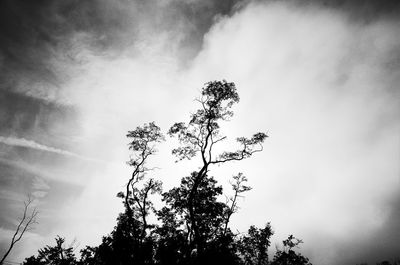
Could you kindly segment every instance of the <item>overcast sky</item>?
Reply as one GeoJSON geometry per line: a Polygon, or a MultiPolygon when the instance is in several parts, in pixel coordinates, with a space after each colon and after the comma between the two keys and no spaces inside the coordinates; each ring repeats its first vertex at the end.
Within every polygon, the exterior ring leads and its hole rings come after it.
{"type": "MultiPolygon", "coordinates": [[[[233,229],[243,232],[252,224],[261,226],[270,220],[275,233],[272,241],[279,242],[290,234],[303,239],[302,251],[314,264],[329,265],[369,263],[400,257],[400,87],[400,5],[395,1],[341,0],[279,1],[190,0],[140,1],[126,0],[60,1],[44,0],[38,1],[6,0],[0,2],[0,249],[3,254],[18,219],[26,193],[32,193],[40,212],[35,230],[27,234],[11,253],[9,260],[20,261],[36,252],[39,247],[52,243],[56,235],[66,236],[68,243],[76,239],[78,247],[99,244],[102,236],[111,231],[123,204],[116,196],[129,178],[130,169],[125,163],[129,158],[125,133],[146,122],[155,121],[166,132],[174,122],[187,121],[190,113],[197,107],[194,99],[206,81],[225,79],[236,84],[241,101],[234,109],[236,115],[223,127],[230,139],[263,130],[269,134],[263,153],[258,153],[252,159],[215,168],[211,171],[224,186],[237,171],[244,172],[253,188],[240,203],[241,210],[232,220],[233,229]]],[[[163,181],[165,191],[177,184],[181,178],[197,168],[195,162],[175,163],[170,151],[174,143],[168,141],[159,147],[159,155],[149,162],[160,168],[153,175],[163,181]]]]}

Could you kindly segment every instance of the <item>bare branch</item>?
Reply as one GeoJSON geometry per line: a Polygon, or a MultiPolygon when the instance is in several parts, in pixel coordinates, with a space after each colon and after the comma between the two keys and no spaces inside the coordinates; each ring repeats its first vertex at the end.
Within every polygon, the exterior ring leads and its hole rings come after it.
{"type": "Polygon", "coordinates": [[[11,239],[10,245],[8,249],[0,261],[0,264],[3,264],[4,261],[10,253],[16,243],[20,241],[25,233],[33,229],[33,225],[37,223],[36,219],[38,212],[35,207],[30,214],[28,214],[29,208],[31,205],[33,201],[33,199],[28,194],[28,198],[24,203],[24,208],[22,217],[20,221],[17,226],[16,230],[11,239]]]}

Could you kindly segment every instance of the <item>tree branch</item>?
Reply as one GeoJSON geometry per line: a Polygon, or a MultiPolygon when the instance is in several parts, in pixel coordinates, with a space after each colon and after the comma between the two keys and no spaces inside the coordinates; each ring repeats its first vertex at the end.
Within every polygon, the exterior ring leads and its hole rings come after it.
{"type": "Polygon", "coordinates": [[[15,244],[21,240],[26,231],[28,231],[32,229],[32,225],[37,223],[36,219],[38,212],[35,207],[29,216],[27,215],[28,211],[29,208],[33,201],[29,195],[27,201],[24,201],[24,208],[23,215],[21,219],[11,240],[10,245],[8,249],[0,261],[0,264],[3,264],[4,261],[10,253],[13,248],[15,244]]]}

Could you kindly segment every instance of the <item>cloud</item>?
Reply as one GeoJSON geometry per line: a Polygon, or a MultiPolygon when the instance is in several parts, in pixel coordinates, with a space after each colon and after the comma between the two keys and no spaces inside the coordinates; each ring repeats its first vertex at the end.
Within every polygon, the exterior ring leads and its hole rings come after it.
{"type": "Polygon", "coordinates": [[[45,151],[62,155],[69,156],[85,160],[94,161],[93,159],[82,156],[79,155],[68,151],[59,149],[52,147],[40,144],[31,140],[23,139],[25,138],[6,137],[0,136],[0,143],[2,143],[11,146],[22,147],[45,151]]]}
{"type": "MultiPolygon", "coordinates": [[[[360,250],[356,258],[353,250],[362,248],[356,236],[362,230],[364,234],[375,237],[387,230],[395,231],[397,226],[385,227],[392,224],[390,211],[398,206],[388,206],[387,202],[399,191],[399,133],[400,129],[399,110],[399,91],[396,84],[400,81],[400,44],[399,20],[389,16],[373,16],[369,22],[353,20],[351,10],[313,5],[298,5],[291,2],[252,3],[245,9],[228,18],[222,19],[213,26],[205,38],[204,48],[194,61],[187,77],[195,82],[224,78],[237,84],[242,101],[236,110],[237,114],[228,127],[228,131],[248,135],[256,128],[271,132],[264,153],[253,159],[260,164],[245,161],[241,166],[231,166],[239,171],[243,167],[254,188],[248,195],[241,211],[235,220],[243,228],[242,220],[252,220],[260,225],[270,219],[277,232],[276,241],[290,233],[296,234],[305,241],[304,250],[316,264],[342,264],[368,255],[368,262],[378,262],[381,256],[377,248],[373,254],[360,250]],[[347,251],[337,247],[336,242],[347,245],[347,251]]],[[[396,247],[397,238],[386,234],[386,243],[396,247]]],[[[399,251],[392,248],[392,255],[399,251]]]]}
{"type": "MultiPolygon", "coordinates": [[[[240,212],[232,220],[242,232],[251,224],[261,225],[270,220],[277,234],[274,239],[278,242],[290,233],[304,239],[303,249],[315,264],[340,264],[356,261],[378,261],[380,249],[371,247],[366,241],[377,241],[384,237],[387,245],[396,246],[394,221],[399,203],[394,198],[399,189],[399,142],[399,35],[398,5],[393,1],[309,1],[254,1],[247,4],[241,1],[96,1],[42,2],[41,6],[25,1],[3,1],[0,7],[0,59],[3,108],[9,111],[3,116],[0,141],[11,148],[13,165],[32,169],[41,176],[80,184],[81,189],[60,185],[56,188],[49,184],[51,200],[59,199],[56,212],[46,212],[43,224],[52,223],[47,235],[55,231],[71,238],[75,236],[85,244],[96,244],[112,228],[121,205],[114,196],[126,182],[130,169],[123,165],[128,156],[125,135],[127,131],[143,123],[155,120],[165,129],[175,121],[186,120],[202,84],[214,78],[236,82],[241,98],[231,122],[223,127],[231,138],[251,134],[258,130],[268,131],[270,135],[263,153],[249,160],[212,170],[222,183],[235,171],[245,171],[253,188],[242,203],[240,212]],[[88,157],[108,161],[100,166],[85,168],[82,163],[69,163],[70,159],[88,157]],[[20,146],[36,152],[32,154],[13,153],[20,146]]],[[[167,145],[160,147],[160,156],[153,160],[162,170],[156,172],[169,188],[190,171],[188,164],[174,165],[167,145]]],[[[27,242],[21,258],[36,251],[38,245],[27,242]]],[[[394,247],[384,255],[390,255],[398,250],[394,247]]]]}
{"type": "Polygon", "coordinates": [[[399,16],[400,10],[400,5],[398,1],[394,0],[375,1],[373,0],[313,0],[305,2],[287,1],[293,4],[301,6],[316,6],[321,9],[333,9],[348,14],[349,18],[355,21],[363,23],[370,23],[382,18],[395,18],[399,16]]]}
{"type": "Polygon", "coordinates": [[[73,106],[51,102],[47,100],[36,98],[10,91],[4,91],[0,90],[0,135],[5,136],[11,135],[17,138],[24,138],[60,149],[68,149],[74,152],[79,152],[74,150],[80,130],[79,114],[73,106]]]}
{"type": "Polygon", "coordinates": [[[145,1],[126,1],[120,0],[111,2],[106,0],[56,2],[47,0],[36,3],[24,0],[13,1],[5,0],[0,5],[0,88],[17,92],[52,101],[63,101],[59,94],[66,83],[77,74],[84,70],[87,62],[92,54],[106,58],[116,58],[122,55],[134,57],[141,53],[141,48],[157,41],[159,35],[168,35],[170,39],[167,43],[170,49],[176,49],[181,57],[192,58],[201,47],[201,41],[204,34],[212,24],[216,16],[229,14],[239,1],[231,0],[211,1],[187,1],[173,0],[160,2],[155,0],[145,1]]]}

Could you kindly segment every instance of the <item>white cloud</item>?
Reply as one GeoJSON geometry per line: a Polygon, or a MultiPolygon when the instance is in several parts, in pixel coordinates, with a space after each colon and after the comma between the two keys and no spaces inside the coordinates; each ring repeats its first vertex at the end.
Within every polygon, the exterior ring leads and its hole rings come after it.
{"type": "Polygon", "coordinates": [[[350,241],[355,231],[363,230],[366,234],[371,235],[383,227],[389,213],[385,205],[388,199],[399,191],[399,133],[400,129],[398,92],[394,84],[400,81],[399,67],[395,67],[393,55],[398,53],[400,38],[398,23],[381,20],[367,25],[353,23],[343,13],[312,8],[295,8],[286,4],[254,4],[230,18],[225,18],[215,25],[205,38],[204,48],[196,59],[188,76],[199,83],[205,80],[225,78],[237,84],[242,101],[238,107],[236,116],[228,127],[239,134],[249,134],[258,129],[271,132],[262,155],[235,167],[246,172],[254,188],[248,195],[235,221],[241,228],[254,222],[260,225],[270,219],[281,240],[285,234],[293,233],[306,240],[304,247],[308,253],[315,253],[313,261],[319,264],[330,264],[339,258],[333,251],[328,259],[325,252],[333,242],[350,241]],[[324,235],[324,240],[320,237],[315,235],[324,235]]]}

